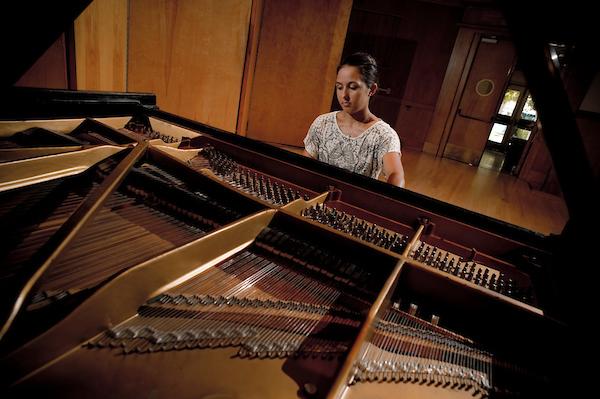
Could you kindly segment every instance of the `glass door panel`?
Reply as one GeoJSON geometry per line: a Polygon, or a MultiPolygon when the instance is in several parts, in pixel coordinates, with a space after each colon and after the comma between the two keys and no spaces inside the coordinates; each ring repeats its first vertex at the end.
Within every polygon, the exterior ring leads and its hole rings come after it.
{"type": "Polygon", "coordinates": [[[521,156],[531,135],[537,120],[537,113],[532,99],[528,92],[526,86],[518,84],[512,84],[505,90],[502,101],[494,118],[483,155],[498,157],[502,157],[503,159],[501,170],[508,173],[514,174],[518,173],[518,167],[521,156]]]}
{"type": "Polygon", "coordinates": [[[537,112],[534,105],[531,95],[528,95],[525,103],[522,110],[521,115],[521,119],[529,121],[534,122],[537,120],[537,112]]]}
{"type": "Polygon", "coordinates": [[[527,129],[519,128],[518,127],[512,137],[524,140],[528,140],[531,134],[531,130],[527,129]]]}
{"type": "Polygon", "coordinates": [[[494,123],[492,129],[488,138],[488,141],[494,142],[495,143],[500,144],[503,142],[505,134],[507,129],[507,125],[499,123],[494,123]]]}
{"type": "Polygon", "coordinates": [[[512,116],[516,107],[518,103],[519,98],[521,94],[521,91],[514,89],[508,89],[505,93],[502,103],[499,109],[498,114],[503,115],[510,117],[512,116]]]}

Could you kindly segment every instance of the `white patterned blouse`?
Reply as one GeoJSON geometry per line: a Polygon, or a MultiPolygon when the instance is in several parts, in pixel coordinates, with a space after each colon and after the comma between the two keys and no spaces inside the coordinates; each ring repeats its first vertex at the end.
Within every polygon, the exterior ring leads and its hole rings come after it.
{"type": "Polygon", "coordinates": [[[388,124],[381,120],[372,125],[357,137],[350,137],[342,132],[337,122],[336,115],[340,110],[318,116],[312,124],[304,141],[306,151],[314,158],[327,163],[347,170],[374,178],[378,178],[383,168],[383,156],[390,152],[400,153],[400,140],[395,130],[388,124]]]}

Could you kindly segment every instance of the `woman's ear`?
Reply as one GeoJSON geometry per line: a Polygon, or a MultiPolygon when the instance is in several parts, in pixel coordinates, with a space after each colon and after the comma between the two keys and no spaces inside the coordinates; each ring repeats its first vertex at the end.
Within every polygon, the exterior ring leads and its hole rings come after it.
{"type": "Polygon", "coordinates": [[[377,83],[373,83],[370,88],[368,95],[371,96],[372,96],[377,92],[378,88],[378,87],[377,83]]]}

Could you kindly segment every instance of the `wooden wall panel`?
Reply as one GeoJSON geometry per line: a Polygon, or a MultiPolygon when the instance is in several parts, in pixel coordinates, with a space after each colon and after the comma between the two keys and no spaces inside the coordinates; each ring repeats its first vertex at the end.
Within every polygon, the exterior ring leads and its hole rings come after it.
{"type": "Polygon", "coordinates": [[[77,84],[77,89],[82,90],[126,91],[127,35],[128,0],[94,0],[75,21],[74,27],[75,35],[75,49],[77,84]]]}
{"type": "Polygon", "coordinates": [[[560,191],[554,171],[552,159],[543,138],[543,132],[540,129],[533,138],[528,152],[518,177],[526,182],[534,190],[544,191],[559,195],[560,191]]]}
{"type": "Polygon", "coordinates": [[[474,56],[474,52],[471,50],[476,34],[473,30],[463,28],[459,30],[449,62],[446,71],[438,99],[424,144],[423,151],[432,155],[441,155],[450,130],[452,118],[458,106],[458,100],[457,96],[466,80],[465,66],[470,66],[471,61],[470,57],[474,56]]]}
{"type": "Polygon", "coordinates": [[[255,72],[259,38],[262,18],[263,0],[252,0],[251,16],[246,49],[244,69],[241,90],[236,133],[245,136],[247,132],[248,119],[249,115],[249,111],[255,72]]]}
{"type": "Polygon", "coordinates": [[[600,57],[589,57],[597,52],[596,44],[593,40],[578,47],[573,54],[569,56],[569,67],[562,73],[566,91],[577,121],[578,128],[596,181],[600,181],[600,100],[598,96],[600,92],[600,57]]]}
{"type": "MultiPolygon", "coordinates": [[[[355,0],[348,34],[367,34],[376,36],[378,42],[393,42],[399,39],[405,43],[413,43],[414,50],[410,52],[398,50],[403,53],[399,58],[394,59],[388,55],[376,57],[381,65],[391,62],[392,74],[403,76],[405,80],[395,112],[381,115],[373,108],[374,113],[384,119],[398,132],[403,147],[421,151],[424,145],[429,127],[458,31],[458,25],[462,16],[462,8],[433,2],[409,0],[399,2],[395,0],[355,0]]],[[[381,43],[373,43],[363,50],[371,52],[382,46],[381,43]]],[[[388,87],[383,72],[380,76],[380,87],[388,87]]]]}
{"type": "MultiPolygon", "coordinates": [[[[365,4],[355,2],[352,9],[342,59],[358,51],[370,53],[378,63],[379,80],[378,84],[380,88],[370,102],[370,109],[372,113],[394,127],[398,118],[414,57],[419,41],[404,31],[405,21],[405,10],[400,10],[400,16],[396,13],[387,13],[380,9],[381,4],[373,4],[369,2],[365,4]]],[[[332,101],[334,110],[341,110],[335,95],[332,101]]]]}
{"type": "Polygon", "coordinates": [[[577,113],[576,119],[589,162],[596,181],[600,181],[600,114],[594,113],[577,113]]]}
{"type": "Polygon", "coordinates": [[[65,35],[63,33],[15,84],[15,86],[38,87],[43,88],[64,89],[68,89],[65,35]]]}
{"type": "Polygon", "coordinates": [[[334,88],[336,68],[341,56],[352,4],[351,0],[333,0],[329,1],[313,0],[293,1],[265,0],[264,5],[258,52],[250,105],[247,136],[253,138],[270,142],[297,146],[301,146],[310,125],[316,116],[329,111],[334,88]]]}
{"type": "Polygon", "coordinates": [[[462,16],[462,9],[419,1],[414,4],[414,15],[407,14],[412,21],[411,36],[418,42],[407,83],[402,106],[400,110],[398,119],[394,127],[399,134],[406,146],[419,151],[423,149],[425,140],[442,85],[445,72],[451,56],[453,47],[458,31],[458,24],[462,16]]]}
{"type": "Polygon", "coordinates": [[[155,0],[130,0],[130,20],[128,70],[128,91],[152,92],[156,94],[158,106],[163,109],[231,132],[235,132],[239,104],[252,0],[204,0],[200,1],[186,0],[177,1],[155,0]]]}
{"type": "Polygon", "coordinates": [[[401,105],[401,111],[396,122],[395,128],[401,138],[401,143],[402,147],[416,151],[422,151],[428,129],[433,115],[434,107],[429,105],[414,103],[407,101],[403,101],[401,105]]]}

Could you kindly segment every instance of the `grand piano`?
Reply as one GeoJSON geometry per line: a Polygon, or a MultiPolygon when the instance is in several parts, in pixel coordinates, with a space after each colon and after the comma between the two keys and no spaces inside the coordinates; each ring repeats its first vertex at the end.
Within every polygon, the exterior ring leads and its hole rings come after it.
{"type": "MultiPolygon", "coordinates": [[[[566,195],[570,210],[577,209],[561,236],[545,236],[259,142],[235,135],[159,110],[153,94],[85,92],[12,88],[3,92],[0,127],[0,216],[6,234],[2,242],[0,280],[2,291],[0,346],[3,393],[12,398],[38,393],[51,397],[184,397],[209,398],[550,397],[569,393],[575,372],[572,356],[585,344],[577,341],[576,312],[571,306],[580,298],[566,269],[584,255],[572,246],[583,236],[583,216],[589,204],[578,195],[566,195]]],[[[555,113],[563,98],[555,74],[534,69],[546,61],[542,43],[529,39],[527,48],[518,48],[519,54],[532,65],[530,84],[546,135],[553,138],[554,126],[573,129],[568,111],[555,113]]],[[[564,162],[554,157],[560,179],[564,162]]],[[[558,154],[550,138],[549,149],[558,154]]]]}

